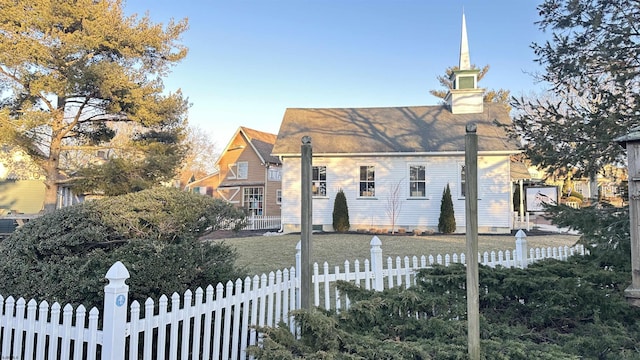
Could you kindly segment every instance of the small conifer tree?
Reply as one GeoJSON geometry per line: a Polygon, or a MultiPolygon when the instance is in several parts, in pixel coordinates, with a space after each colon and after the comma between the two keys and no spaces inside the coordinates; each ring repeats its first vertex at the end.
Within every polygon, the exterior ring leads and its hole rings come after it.
{"type": "Polygon", "coordinates": [[[448,183],[445,189],[444,189],[441,202],[440,217],[439,216],[438,230],[442,233],[447,234],[455,232],[456,226],[453,204],[449,185],[448,183]]]}
{"type": "Polygon", "coordinates": [[[342,189],[340,189],[336,195],[334,202],[333,217],[333,225],[334,231],[341,232],[347,232],[350,228],[348,209],[346,197],[342,189]]]}

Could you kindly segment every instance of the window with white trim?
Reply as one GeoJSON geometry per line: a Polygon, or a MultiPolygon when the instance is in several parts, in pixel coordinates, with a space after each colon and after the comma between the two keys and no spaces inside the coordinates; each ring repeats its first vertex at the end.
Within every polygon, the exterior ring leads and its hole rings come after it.
{"type": "Polygon", "coordinates": [[[277,190],[276,191],[276,204],[281,204],[282,202],[282,191],[283,190],[279,189],[277,190]]]}
{"type": "Polygon", "coordinates": [[[322,197],[326,196],[327,181],[326,176],[326,166],[312,166],[312,195],[315,196],[322,196],[322,197]]]}
{"type": "Polygon", "coordinates": [[[268,170],[268,180],[271,181],[280,181],[281,179],[282,172],[280,167],[270,167],[268,170]]]}
{"type": "Polygon", "coordinates": [[[246,187],[243,191],[243,205],[248,211],[250,215],[263,215],[263,187],[246,187]]]}
{"type": "Polygon", "coordinates": [[[360,166],[359,170],[360,174],[359,187],[359,197],[375,197],[375,166],[360,166]]]}
{"type": "Polygon", "coordinates": [[[237,165],[237,179],[247,179],[248,177],[248,162],[238,162],[237,165]]]}
{"type": "Polygon", "coordinates": [[[238,163],[234,163],[228,164],[228,169],[229,171],[227,175],[227,179],[247,179],[248,175],[248,162],[236,162],[238,163]]]}
{"type": "Polygon", "coordinates": [[[458,163],[458,174],[459,180],[458,182],[459,186],[459,194],[461,198],[464,198],[466,193],[466,170],[465,165],[460,163],[459,165],[458,163]]]}
{"type": "Polygon", "coordinates": [[[426,169],[425,165],[409,165],[409,197],[426,197],[426,169]]]}

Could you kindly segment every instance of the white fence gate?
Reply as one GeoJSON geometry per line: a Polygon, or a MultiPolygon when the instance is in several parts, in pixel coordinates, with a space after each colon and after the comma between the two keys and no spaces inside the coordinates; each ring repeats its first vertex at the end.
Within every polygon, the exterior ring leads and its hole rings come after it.
{"type": "MultiPolygon", "coordinates": [[[[196,290],[195,294],[188,289],[182,297],[175,292],[170,299],[163,295],[156,304],[153,299],[147,299],[142,307],[136,300],[129,304],[126,280],[130,275],[122,262],[116,262],[105,275],[110,283],[106,286],[101,331],[99,327],[99,312],[97,308],[90,309],[88,319],[85,307],[81,305],[74,311],[72,305],[61,306],[55,302],[51,307],[45,300],[39,306],[34,299],[26,303],[24,299],[4,298],[0,295],[0,359],[104,359],[221,359],[226,360],[247,359],[246,348],[259,343],[259,336],[254,326],[276,326],[282,322],[295,332],[295,324],[289,312],[299,308],[299,281],[296,276],[296,268],[300,268],[300,244],[298,244],[296,267],[238,280],[196,290]]],[[[349,308],[349,299],[335,290],[335,281],[347,280],[369,289],[379,290],[401,286],[409,287],[414,283],[417,270],[436,264],[465,263],[465,254],[388,258],[384,267],[380,240],[375,236],[371,242],[371,259],[353,262],[345,261],[343,269],[336,267],[332,273],[327,263],[322,266],[314,265],[313,284],[315,305],[330,309],[349,308]]],[[[516,250],[478,254],[481,263],[488,266],[525,267],[530,263],[545,258],[565,259],[574,254],[586,254],[583,246],[554,248],[528,249],[524,232],[519,232],[516,238],[516,250]]]]}

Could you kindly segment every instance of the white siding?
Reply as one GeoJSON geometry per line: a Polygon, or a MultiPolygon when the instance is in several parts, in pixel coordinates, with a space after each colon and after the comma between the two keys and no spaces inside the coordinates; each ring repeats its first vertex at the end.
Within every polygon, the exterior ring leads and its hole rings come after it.
{"type": "MultiPolygon", "coordinates": [[[[357,157],[335,158],[313,157],[313,166],[327,166],[327,197],[323,198],[313,197],[313,225],[323,225],[324,230],[331,231],[333,205],[336,193],[341,189],[345,192],[350,218],[351,230],[377,228],[391,229],[391,219],[388,213],[390,194],[395,184],[400,184],[401,189],[400,194],[401,208],[396,223],[396,228],[431,230],[437,230],[442,194],[448,182],[451,190],[458,232],[464,232],[465,222],[465,199],[459,196],[459,164],[464,162],[464,154],[457,157],[436,156],[428,157],[357,157]],[[421,164],[426,165],[426,198],[415,199],[409,196],[409,164],[421,164]],[[359,166],[370,165],[375,166],[375,198],[359,198],[359,166]]],[[[508,156],[481,156],[478,160],[479,227],[481,232],[506,232],[510,230],[510,192],[511,188],[509,170],[510,161],[508,156]]],[[[283,163],[283,171],[282,184],[283,188],[282,219],[285,231],[299,231],[300,217],[300,158],[284,158],[283,163]]]]}

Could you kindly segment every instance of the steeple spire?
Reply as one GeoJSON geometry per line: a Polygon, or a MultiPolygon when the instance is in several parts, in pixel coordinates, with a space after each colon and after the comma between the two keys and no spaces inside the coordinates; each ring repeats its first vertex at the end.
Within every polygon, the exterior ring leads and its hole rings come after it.
{"type": "Polygon", "coordinates": [[[484,90],[477,87],[479,69],[473,69],[470,62],[470,58],[465,15],[463,10],[462,17],[462,30],[460,46],[459,63],[458,69],[453,71],[450,77],[453,86],[445,98],[445,102],[449,105],[450,109],[453,114],[483,113],[483,94],[484,90]]]}
{"type": "Polygon", "coordinates": [[[463,10],[462,17],[462,28],[460,48],[459,67],[460,70],[470,70],[471,68],[469,49],[467,33],[466,25],[466,21],[464,12],[463,10]]]}

